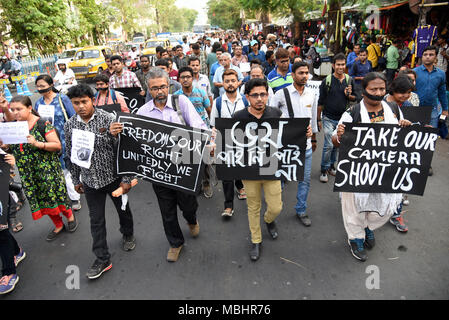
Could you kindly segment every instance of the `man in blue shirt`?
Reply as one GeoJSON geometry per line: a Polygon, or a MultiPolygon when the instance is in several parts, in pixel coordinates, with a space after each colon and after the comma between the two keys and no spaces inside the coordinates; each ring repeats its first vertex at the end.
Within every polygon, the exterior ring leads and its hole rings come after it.
{"type": "Polygon", "coordinates": [[[349,68],[349,74],[355,81],[355,85],[354,92],[359,99],[361,99],[361,94],[362,88],[361,83],[366,74],[373,71],[371,63],[372,62],[367,59],[368,55],[366,49],[360,49],[359,56],[358,54],[358,59],[354,61],[351,68],[349,68]]]}
{"type": "Polygon", "coordinates": [[[448,101],[446,93],[446,77],[444,72],[440,69],[435,67],[434,65],[436,61],[438,49],[434,46],[430,46],[423,50],[422,65],[414,69],[417,75],[416,84],[416,89],[420,102],[420,106],[432,106],[433,108],[431,118],[431,123],[432,127],[437,128],[440,115],[448,116],[448,101]]]}
{"type": "Polygon", "coordinates": [[[353,51],[348,54],[346,66],[347,66],[348,70],[350,70],[355,61],[359,60],[358,59],[358,56],[360,52],[361,49],[359,44],[354,44],[354,46],[353,51]]]}
{"type": "MultiPolygon", "coordinates": [[[[437,57],[438,49],[436,46],[429,46],[424,49],[422,57],[422,65],[414,69],[417,75],[416,82],[416,89],[420,102],[420,106],[433,106],[430,125],[435,128],[438,128],[438,122],[441,115],[448,117],[448,99],[446,93],[446,77],[444,72],[440,69],[435,67],[437,57]]],[[[429,171],[429,176],[433,175],[432,166],[429,171]]]]}
{"type": "Polygon", "coordinates": [[[250,44],[251,46],[252,51],[248,56],[248,60],[250,63],[253,59],[257,59],[261,61],[261,63],[262,63],[266,61],[265,54],[263,51],[259,51],[259,45],[257,41],[258,40],[252,40],[250,44]]]}

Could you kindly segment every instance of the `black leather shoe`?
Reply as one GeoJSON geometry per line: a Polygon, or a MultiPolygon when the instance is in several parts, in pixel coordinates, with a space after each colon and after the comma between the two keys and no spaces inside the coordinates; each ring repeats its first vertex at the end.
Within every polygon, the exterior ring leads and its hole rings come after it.
{"type": "Polygon", "coordinates": [[[266,224],[268,231],[270,234],[272,238],[272,239],[276,239],[278,236],[278,234],[275,222],[274,220],[272,223],[266,223],[266,224]]]}
{"type": "Polygon", "coordinates": [[[254,261],[258,260],[260,255],[260,251],[261,243],[252,243],[251,249],[250,252],[250,257],[252,261],[254,261]]]}

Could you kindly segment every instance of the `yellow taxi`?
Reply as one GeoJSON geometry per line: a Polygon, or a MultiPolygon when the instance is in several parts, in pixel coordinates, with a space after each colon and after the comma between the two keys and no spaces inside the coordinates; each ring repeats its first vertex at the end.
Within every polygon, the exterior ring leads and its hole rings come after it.
{"type": "Polygon", "coordinates": [[[156,53],[156,47],[160,46],[164,48],[164,49],[168,49],[170,47],[170,43],[169,39],[165,38],[154,38],[146,41],[144,45],[144,49],[142,50],[142,54],[145,55],[155,55],[156,53]]]}
{"type": "Polygon", "coordinates": [[[87,46],[77,50],[73,59],[68,65],[68,66],[75,74],[76,79],[92,78],[99,74],[108,67],[104,60],[106,55],[112,56],[113,54],[112,50],[108,47],[104,46],[87,46]]]}

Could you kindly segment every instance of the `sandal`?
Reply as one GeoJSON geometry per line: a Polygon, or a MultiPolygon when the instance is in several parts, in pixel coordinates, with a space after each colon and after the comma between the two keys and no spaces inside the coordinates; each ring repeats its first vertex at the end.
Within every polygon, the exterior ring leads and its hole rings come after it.
{"type": "Polygon", "coordinates": [[[243,187],[242,189],[238,190],[238,195],[237,195],[239,200],[243,200],[247,199],[247,196],[245,191],[243,187]]]}
{"type": "Polygon", "coordinates": [[[12,231],[15,233],[17,233],[21,231],[22,229],[23,231],[23,224],[20,222],[13,222],[15,223],[11,223],[12,227],[12,231]]]}

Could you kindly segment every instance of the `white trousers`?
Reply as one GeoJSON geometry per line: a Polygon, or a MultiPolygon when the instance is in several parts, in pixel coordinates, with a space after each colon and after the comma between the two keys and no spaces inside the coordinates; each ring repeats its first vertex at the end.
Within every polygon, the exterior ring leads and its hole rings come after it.
{"type": "Polygon", "coordinates": [[[80,200],[80,194],[75,190],[74,185],[72,181],[71,175],[69,170],[65,169],[63,169],[63,171],[66,183],[67,192],[69,196],[69,197],[72,201],[76,201],[80,200]]]}
{"type": "Polygon", "coordinates": [[[390,219],[393,214],[393,212],[386,214],[382,217],[376,212],[366,212],[360,213],[356,208],[354,197],[354,193],[345,192],[341,192],[341,197],[342,213],[344,225],[346,231],[348,235],[348,240],[359,239],[365,239],[365,228],[367,227],[373,231],[379,228],[385,224],[390,219]]]}

